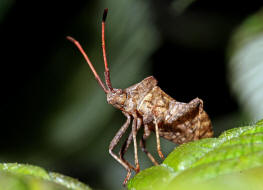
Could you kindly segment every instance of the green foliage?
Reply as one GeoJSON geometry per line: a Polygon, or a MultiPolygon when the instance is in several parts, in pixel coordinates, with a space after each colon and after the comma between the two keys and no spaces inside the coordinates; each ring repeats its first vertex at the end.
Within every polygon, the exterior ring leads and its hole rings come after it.
{"type": "Polygon", "coordinates": [[[75,179],[68,176],[65,176],[61,174],[57,173],[50,172],[49,175],[51,180],[56,183],[65,186],[70,189],[79,190],[92,190],[89,187],[75,179]]]}
{"type": "Polygon", "coordinates": [[[0,164],[0,190],[38,190],[46,190],[44,189],[53,190],[65,190],[69,189],[74,190],[91,190],[90,188],[77,180],[70,177],[55,173],[49,173],[42,168],[35,166],[23,164],[11,163],[0,164]]]}
{"type": "Polygon", "coordinates": [[[184,144],[176,148],[166,159],[161,165],[152,167],[141,172],[129,181],[128,188],[134,190],[182,189],[249,189],[246,187],[250,187],[253,189],[263,189],[263,184],[262,180],[263,174],[263,123],[262,120],[253,125],[232,129],[223,133],[217,138],[210,138],[184,144]]]}
{"type": "Polygon", "coordinates": [[[229,73],[229,82],[232,90],[236,96],[238,100],[240,105],[250,118],[257,120],[262,117],[263,111],[263,104],[258,103],[263,101],[263,74],[262,76],[263,68],[263,61],[262,63],[263,55],[262,53],[263,49],[263,27],[262,23],[263,15],[263,10],[261,10],[253,15],[247,18],[237,29],[233,34],[229,44],[228,52],[229,66],[228,65],[229,73]]]}

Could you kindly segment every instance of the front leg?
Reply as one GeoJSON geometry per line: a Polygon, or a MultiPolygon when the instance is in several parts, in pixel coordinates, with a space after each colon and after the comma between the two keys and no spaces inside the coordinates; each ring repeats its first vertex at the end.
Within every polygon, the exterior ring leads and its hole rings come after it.
{"type": "MultiPolygon", "coordinates": [[[[125,141],[125,142],[122,147],[119,153],[120,158],[125,161],[125,162],[129,164],[128,161],[127,162],[124,158],[124,155],[127,151],[129,146],[131,143],[133,139],[133,132],[132,130],[128,137],[125,141]]],[[[137,129],[136,133],[138,132],[142,125],[142,120],[141,118],[137,118],[137,129]]],[[[136,171],[136,170],[134,167],[133,169],[136,171]]]]}
{"type": "Polygon", "coordinates": [[[132,167],[128,164],[125,162],[114,153],[113,150],[119,142],[121,138],[128,128],[131,120],[131,118],[129,114],[123,112],[123,113],[127,118],[126,122],[124,124],[119,130],[111,142],[109,146],[109,151],[110,155],[122,165],[127,171],[127,175],[123,183],[125,185],[129,179],[131,175],[131,173],[132,167]]]}

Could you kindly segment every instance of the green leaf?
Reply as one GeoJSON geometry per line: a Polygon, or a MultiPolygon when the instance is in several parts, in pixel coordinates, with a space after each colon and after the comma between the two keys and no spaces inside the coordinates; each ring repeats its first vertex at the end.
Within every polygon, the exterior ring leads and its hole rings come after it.
{"type": "Polygon", "coordinates": [[[41,177],[43,179],[50,179],[49,175],[48,174],[43,168],[36,166],[29,165],[27,164],[9,163],[1,163],[0,166],[0,171],[11,172],[9,173],[24,175],[29,175],[37,177],[41,177]]]}
{"type": "Polygon", "coordinates": [[[255,189],[262,189],[263,185],[262,180],[258,180],[263,176],[263,124],[262,120],[253,125],[232,129],[223,133],[217,138],[210,138],[184,144],[179,146],[171,153],[169,155],[161,165],[149,168],[141,172],[129,181],[128,188],[134,190],[182,189],[216,189],[239,189],[246,189],[253,180],[255,189]],[[225,188],[224,184],[228,184],[225,188]]]}
{"type": "Polygon", "coordinates": [[[75,179],[68,176],[65,176],[61,174],[57,173],[50,172],[49,175],[52,181],[67,187],[67,188],[77,190],[92,190],[89,187],[75,179]]]}
{"type": "Polygon", "coordinates": [[[0,164],[0,190],[4,189],[5,190],[43,190],[47,189],[50,190],[65,190],[69,189],[74,190],[92,190],[88,186],[82,183],[77,180],[67,176],[60,174],[51,172],[49,173],[41,167],[26,164],[8,163],[0,164]]]}
{"type": "Polygon", "coordinates": [[[46,190],[44,189],[52,190],[67,190],[66,188],[60,185],[53,183],[49,181],[40,179],[35,177],[29,176],[16,175],[8,172],[1,172],[0,175],[0,189],[3,190],[46,190]]]}

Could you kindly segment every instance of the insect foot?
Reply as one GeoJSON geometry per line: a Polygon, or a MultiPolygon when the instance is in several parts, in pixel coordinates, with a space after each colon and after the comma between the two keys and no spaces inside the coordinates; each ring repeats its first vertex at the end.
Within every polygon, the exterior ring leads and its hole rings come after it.
{"type": "Polygon", "coordinates": [[[123,183],[125,186],[131,175],[132,171],[139,172],[140,168],[137,150],[137,141],[136,136],[141,127],[145,130],[140,141],[140,146],[142,150],[153,163],[154,165],[158,165],[158,163],[146,147],[146,139],[150,136],[151,132],[155,132],[157,152],[160,158],[164,159],[164,155],[162,154],[160,142],[160,136],[175,143],[180,144],[191,141],[214,136],[213,135],[212,126],[208,115],[203,109],[203,100],[196,98],[188,103],[185,103],[177,101],[168,95],[157,86],[157,80],[152,76],[148,77],[136,84],[123,90],[113,88],[110,79],[110,71],[108,65],[106,56],[105,39],[104,30],[105,32],[105,22],[108,10],[109,9],[105,9],[103,14],[102,25],[102,46],[105,70],[105,84],[101,79],[79,42],[73,38],[68,36],[67,39],[74,43],[81,53],[88,64],[96,79],[99,85],[105,93],[107,97],[107,102],[116,108],[122,111],[127,120],[118,131],[109,146],[109,154],[127,170],[127,175],[123,183]],[[131,131],[120,150],[119,155],[115,154],[113,150],[117,145],[122,137],[130,126],[132,121],[131,131]],[[134,153],[134,163],[135,167],[124,158],[124,156],[129,147],[133,141],[134,153]]]}

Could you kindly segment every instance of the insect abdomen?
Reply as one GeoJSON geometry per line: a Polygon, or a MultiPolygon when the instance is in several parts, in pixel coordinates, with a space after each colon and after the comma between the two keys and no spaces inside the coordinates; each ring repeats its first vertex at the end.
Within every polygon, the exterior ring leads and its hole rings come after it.
{"type": "Polygon", "coordinates": [[[211,137],[213,134],[210,120],[208,116],[202,107],[203,101],[197,98],[188,103],[184,103],[176,101],[164,92],[157,86],[147,93],[138,105],[137,109],[143,119],[144,124],[148,124],[150,129],[153,131],[155,130],[153,121],[155,116],[158,123],[159,132],[160,136],[165,138],[178,144],[181,144],[186,142],[203,138],[211,137]]]}
{"type": "Polygon", "coordinates": [[[160,135],[168,140],[172,141],[178,144],[180,144],[194,140],[197,140],[203,138],[212,137],[213,135],[211,122],[207,114],[203,109],[203,102],[198,97],[190,102],[186,104],[187,103],[176,102],[174,101],[170,102],[169,110],[164,122],[160,124],[159,128],[160,130],[160,135]]]}

